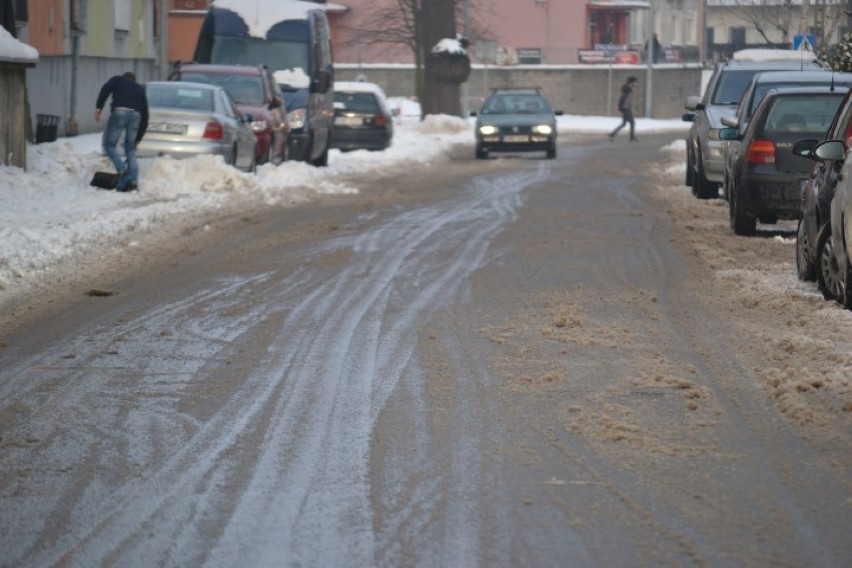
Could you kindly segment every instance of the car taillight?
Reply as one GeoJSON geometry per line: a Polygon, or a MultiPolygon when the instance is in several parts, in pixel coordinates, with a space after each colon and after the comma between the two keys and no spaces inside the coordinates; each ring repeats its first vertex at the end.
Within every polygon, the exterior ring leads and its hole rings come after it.
{"type": "Polygon", "coordinates": [[[387,124],[388,120],[386,116],[384,115],[376,115],[374,119],[374,124],[377,126],[384,126],[387,124]]]}
{"type": "Polygon", "coordinates": [[[224,131],[222,125],[215,121],[211,121],[207,123],[204,131],[203,138],[208,139],[222,139],[224,135],[224,131]]]}
{"type": "Polygon", "coordinates": [[[753,140],[749,147],[747,155],[747,162],[750,164],[774,164],[775,160],[775,145],[773,141],[767,140],[753,140]]]}

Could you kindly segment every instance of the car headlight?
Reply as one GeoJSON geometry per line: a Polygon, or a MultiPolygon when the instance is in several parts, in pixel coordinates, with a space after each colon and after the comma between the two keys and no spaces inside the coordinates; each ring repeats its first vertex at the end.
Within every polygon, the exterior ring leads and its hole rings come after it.
{"type": "Polygon", "coordinates": [[[537,125],[532,128],[533,132],[544,135],[549,135],[553,133],[553,129],[550,125],[544,124],[540,124],[542,125],[537,125]]]}
{"type": "Polygon", "coordinates": [[[721,140],[720,135],[720,130],[722,129],[714,128],[710,128],[708,131],[708,139],[711,140],[717,141],[721,140]]]}
{"type": "Polygon", "coordinates": [[[257,120],[251,122],[249,126],[254,131],[265,131],[268,126],[267,120],[257,120]]]}
{"type": "Polygon", "coordinates": [[[307,117],[305,108],[297,108],[287,113],[287,122],[290,129],[295,129],[304,128],[306,121],[306,117],[307,117]]]}
{"type": "Polygon", "coordinates": [[[487,136],[490,135],[496,134],[498,130],[496,126],[490,125],[483,125],[479,127],[479,129],[480,133],[487,136]]]}

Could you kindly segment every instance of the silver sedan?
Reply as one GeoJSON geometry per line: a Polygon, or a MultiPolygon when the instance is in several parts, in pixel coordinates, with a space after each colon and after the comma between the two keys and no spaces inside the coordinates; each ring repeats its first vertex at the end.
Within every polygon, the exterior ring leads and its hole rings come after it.
{"type": "Polygon", "coordinates": [[[149,122],[147,130],[137,149],[138,157],[166,156],[183,158],[206,154],[223,156],[225,162],[247,172],[254,172],[256,168],[256,138],[247,123],[251,118],[240,113],[232,99],[222,87],[209,84],[170,81],[170,82],[148,82],[146,89],[149,106],[149,122]]]}

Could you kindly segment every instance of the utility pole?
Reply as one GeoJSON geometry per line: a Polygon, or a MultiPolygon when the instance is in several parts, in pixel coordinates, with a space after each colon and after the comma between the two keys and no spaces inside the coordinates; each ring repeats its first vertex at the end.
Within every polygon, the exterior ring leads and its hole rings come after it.
{"type": "MultiPolygon", "coordinates": [[[[471,44],[472,26],[472,0],[464,0],[464,28],[463,32],[464,38],[468,40],[468,51],[471,44]]],[[[461,85],[461,107],[463,116],[469,116],[470,112],[470,78],[461,85]]],[[[471,73],[471,79],[474,73],[471,73]]]]}
{"type": "Polygon", "coordinates": [[[650,119],[652,111],[653,81],[653,65],[654,43],[653,39],[654,23],[654,19],[653,0],[649,0],[649,4],[646,47],[646,61],[647,67],[646,74],[645,97],[645,117],[650,119]]]}

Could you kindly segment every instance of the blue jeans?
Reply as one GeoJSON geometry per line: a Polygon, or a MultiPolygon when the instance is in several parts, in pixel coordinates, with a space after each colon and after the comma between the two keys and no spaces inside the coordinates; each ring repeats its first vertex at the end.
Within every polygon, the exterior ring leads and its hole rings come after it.
{"type": "Polygon", "coordinates": [[[105,152],[119,174],[124,174],[124,184],[131,183],[136,184],[138,180],[138,166],[136,158],[135,143],[141,122],[141,115],[138,111],[123,109],[113,109],[110,114],[103,143],[105,152]],[[127,161],[123,162],[117,150],[117,145],[123,133],[124,137],[124,153],[127,161]]]}

